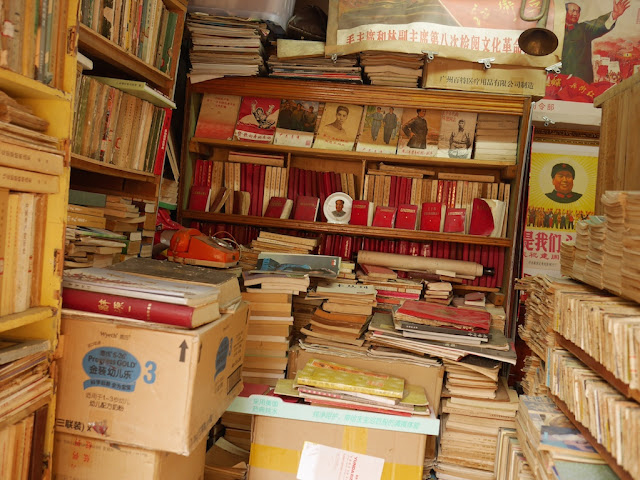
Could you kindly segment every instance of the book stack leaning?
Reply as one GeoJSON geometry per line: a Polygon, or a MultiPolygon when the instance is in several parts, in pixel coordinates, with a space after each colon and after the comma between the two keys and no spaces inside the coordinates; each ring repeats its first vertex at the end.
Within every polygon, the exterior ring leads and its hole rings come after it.
{"type": "Polygon", "coordinates": [[[206,443],[210,430],[242,388],[241,372],[245,347],[248,306],[242,299],[235,275],[210,269],[136,257],[109,268],[89,268],[66,271],[63,280],[63,305],[61,335],[64,341],[64,353],[60,359],[54,467],[54,476],[78,475],[95,478],[113,478],[201,479],[204,471],[206,443]]]}

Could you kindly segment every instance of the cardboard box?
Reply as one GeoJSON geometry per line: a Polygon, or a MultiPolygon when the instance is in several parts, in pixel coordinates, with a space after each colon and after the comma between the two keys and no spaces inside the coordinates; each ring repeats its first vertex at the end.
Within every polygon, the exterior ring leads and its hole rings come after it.
{"type": "Polygon", "coordinates": [[[425,455],[426,435],[402,432],[396,432],[358,427],[317,423],[263,416],[255,416],[253,425],[248,480],[295,480],[305,441],[356,453],[364,454],[384,459],[382,480],[421,480],[425,455]]]}
{"type": "Polygon", "coordinates": [[[54,440],[53,480],[107,480],[124,479],[147,480],[203,480],[204,474],[206,439],[202,440],[190,456],[185,456],[164,452],[141,449],[63,433],[56,433],[54,440]]]}
{"type": "Polygon", "coordinates": [[[186,455],[192,452],[242,389],[241,370],[244,355],[247,327],[248,304],[244,301],[234,313],[224,315],[214,322],[192,330],[173,328],[160,325],[115,320],[81,312],[63,311],[61,326],[62,356],[60,360],[56,418],[56,430],[154,450],[160,450],[186,455]]]}
{"type": "Polygon", "coordinates": [[[289,363],[288,378],[294,378],[297,370],[302,369],[307,362],[314,358],[395,376],[402,378],[409,383],[424,387],[432,411],[438,414],[443,383],[444,367],[428,367],[391,360],[386,360],[370,358],[364,358],[310,353],[297,347],[291,350],[289,357],[289,363]]]}

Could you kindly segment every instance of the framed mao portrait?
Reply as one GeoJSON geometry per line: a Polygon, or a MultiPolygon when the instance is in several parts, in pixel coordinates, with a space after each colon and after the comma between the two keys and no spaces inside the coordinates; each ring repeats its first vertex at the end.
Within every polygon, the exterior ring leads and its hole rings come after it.
{"type": "Polygon", "coordinates": [[[344,192],[335,192],[327,197],[323,206],[323,211],[328,223],[347,224],[350,222],[352,203],[352,198],[344,192]]]}

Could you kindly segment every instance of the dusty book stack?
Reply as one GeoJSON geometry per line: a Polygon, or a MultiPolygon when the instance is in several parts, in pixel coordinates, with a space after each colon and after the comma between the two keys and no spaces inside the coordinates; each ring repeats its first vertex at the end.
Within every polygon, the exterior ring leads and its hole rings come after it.
{"type": "Polygon", "coordinates": [[[134,473],[142,478],[157,478],[161,471],[164,478],[201,478],[205,462],[206,439],[209,431],[242,387],[241,371],[245,346],[248,306],[241,298],[236,276],[207,269],[141,258],[118,263],[117,269],[88,268],[69,270],[64,276],[62,330],[66,343],[66,354],[61,366],[56,423],[55,467],[57,476],[73,470],[75,475],[94,476],[99,465],[121,479],[134,473]],[[80,431],[72,426],[89,423],[96,410],[110,413],[93,428],[80,431]],[[78,462],[88,457],[99,459],[94,462],[78,462]],[[108,430],[110,443],[102,441],[108,430]]]}
{"type": "Polygon", "coordinates": [[[250,248],[244,248],[241,252],[241,257],[240,264],[244,270],[251,270],[256,268],[260,254],[264,252],[274,252],[304,254],[308,254],[317,248],[318,242],[317,238],[307,238],[273,233],[265,231],[260,231],[258,238],[252,241],[250,248]]]}

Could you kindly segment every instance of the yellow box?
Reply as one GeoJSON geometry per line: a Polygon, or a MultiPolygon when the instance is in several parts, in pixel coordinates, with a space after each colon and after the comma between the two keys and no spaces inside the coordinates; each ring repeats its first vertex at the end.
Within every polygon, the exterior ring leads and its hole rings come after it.
{"type": "Polygon", "coordinates": [[[56,431],[81,435],[152,450],[158,450],[187,455],[192,452],[242,389],[241,370],[246,340],[248,304],[244,301],[233,314],[226,314],[216,321],[193,330],[170,328],[160,325],[115,320],[81,312],[63,311],[61,331],[62,357],[59,363],[59,376],[56,418],[56,431]]]}
{"type": "Polygon", "coordinates": [[[171,453],[141,449],[70,434],[56,433],[54,439],[53,480],[109,480],[124,479],[147,480],[203,480],[204,474],[206,439],[202,440],[189,457],[171,453]]]}

